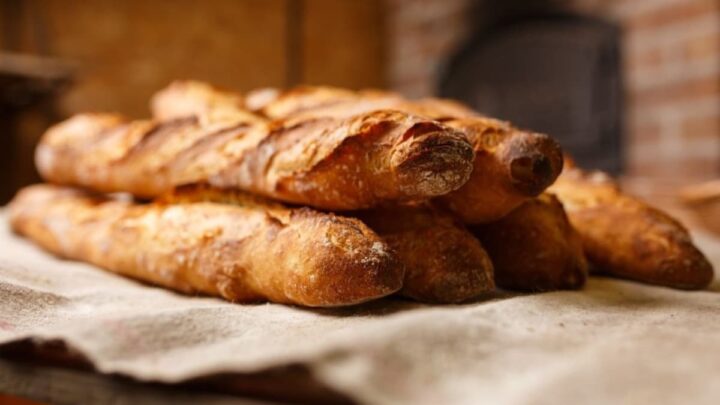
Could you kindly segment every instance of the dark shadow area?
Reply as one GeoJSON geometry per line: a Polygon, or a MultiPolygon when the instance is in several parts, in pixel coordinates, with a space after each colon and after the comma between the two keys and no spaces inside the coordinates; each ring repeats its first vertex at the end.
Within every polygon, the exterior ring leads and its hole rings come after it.
{"type": "Polygon", "coordinates": [[[521,295],[526,295],[521,293],[498,290],[490,292],[461,303],[453,304],[426,304],[411,300],[411,299],[398,296],[392,296],[353,306],[333,308],[319,308],[297,307],[296,308],[323,316],[338,317],[367,316],[385,316],[418,309],[458,307],[463,306],[494,302],[515,297],[521,295]]]}
{"type": "Polygon", "coordinates": [[[176,384],[169,384],[142,382],[117,374],[99,374],[83,354],[58,341],[43,342],[24,340],[0,346],[0,368],[4,370],[7,381],[14,376],[25,381],[27,386],[10,389],[3,387],[3,392],[42,401],[57,403],[109,403],[126,404],[141,398],[143,403],[158,404],[165,403],[188,404],[197,403],[220,404],[232,403],[247,404],[294,403],[311,404],[353,404],[349,399],[317,382],[306,367],[297,365],[260,371],[256,373],[223,373],[191,380],[176,384]],[[52,379],[53,384],[63,385],[64,390],[49,390],[32,388],[48,385],[47,379],[52,379]]]}

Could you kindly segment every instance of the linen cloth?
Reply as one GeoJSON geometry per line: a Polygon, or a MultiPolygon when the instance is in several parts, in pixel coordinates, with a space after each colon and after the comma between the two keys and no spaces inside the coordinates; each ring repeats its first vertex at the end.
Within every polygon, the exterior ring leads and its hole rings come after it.
{"type": "MultiPolygon", "coordinates": [[[[133,281],[84,264],[57,259],[10,232],[5,214],[0,214],[0,344],[30,338],[39,340],[60,339],[86,356],[100,372],[118,373],[142,380],[172,383],[221,372],[252,372],[293,364],[304,364],[318,381],[360,403],[387,404],[560,404],[593,403],[720,404],[720,285],[716,282],[708,291],[686,292],[603,278],[592,278],[583,291],[530,294],[499,293],[464,305],[428,306],[395,297],[344,309],[308,309],[274,304],[238,305],[213,298],[185,296],[133,281]]],[[[720,243],[706,235],[696,235],[696,239],[718,267],[720,243]]]]}

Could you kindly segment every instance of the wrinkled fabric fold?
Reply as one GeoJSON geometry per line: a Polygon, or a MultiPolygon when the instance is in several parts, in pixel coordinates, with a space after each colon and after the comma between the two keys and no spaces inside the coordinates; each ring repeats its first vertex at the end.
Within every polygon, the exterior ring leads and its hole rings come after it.
{"type": "MultiPolygon", "coordinates": [[[[4,214],[0,218],[0,344],[28,338],[43,340],[60,339],[87,357],[100,372],[122,374],[138,379],[171,383],[222,372],[250,372],[293,364],[305,364],[319,382],[361,403],[473,404],[658,403],[714,404],[720,396],[720,385],[714,381],[720,370],[720,284],[714,284],[708,291],[688,292],[592,277],[584,291],[524,295],[503,293],[467,304],[452,306],[427,306],[393,297],[354,308],[310,310],[276,304],[236,305],[212,298],[187,296],[144,285],[84,264],[58,260],[10,233],[4,214]]],[[[694,235],[716,265],[720,256],[720,242],[694,235]]]]}

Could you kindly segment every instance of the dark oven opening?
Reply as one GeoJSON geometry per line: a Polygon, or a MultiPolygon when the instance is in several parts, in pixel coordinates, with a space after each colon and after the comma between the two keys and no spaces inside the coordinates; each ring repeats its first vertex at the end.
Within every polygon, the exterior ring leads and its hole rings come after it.
{"type": "Polygon", "coordinates": [[[601,169],[616,174],[622,171],[622,90],[619,28],[613,23],[592,17],[568,13],[557,7],[541,7],[528,8],[518,7],[488,21],[487,13],[478,24],[478,31],[450,60],[440,80],[439,94],[463,101],[485,114],[508,120],[521,127],[547,133],[559,139],[567,153],[584,167],[601,169]]]}

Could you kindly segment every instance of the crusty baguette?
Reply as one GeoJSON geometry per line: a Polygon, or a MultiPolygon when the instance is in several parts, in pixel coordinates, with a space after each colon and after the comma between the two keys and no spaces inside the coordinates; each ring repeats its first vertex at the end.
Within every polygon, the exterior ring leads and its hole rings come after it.
{"type": "Polygon", "coordinates": [[[457,303],[469,300],[494,289],[493,265],[487,253],[478,239],[451,216],[429,206],[408,207],[404,206],[378,208],[354,214],[382,237],[397,254],[399,259],[406,266],[406,274],[401,295],[426,303],[457,303]]]}
{"type": "Polygon", "coordinates": [[[179,185],[192,182],[207,182],[221,188],[236,188],[285,201],[336,210],[368,208],[387,201],[427,199],[459,188],[469,178],[474,156],[472,148],[463,134],[437,122],[394,111],[374,111],[345,119],[327,118],[292,120],[270,123],[250,123],[245,120],[208,122],[196,116],[161,122],[153,121],[124,122],[115,115],[81,114],[49,129],[43,137],[36,152],[36,164],[42,176],[50,182],[81,186],[104,192],[123,191],[142,197],[157,196],[179,185]]]}
{"type": "MultiPolygon", "coordinates": [[[[463,104],[449,99],[429,98],[409,100],[394,92],[374,89],[368,89],[355,92],[349,90],[325,86],[299,86],[281,93],[277,93],[264,102],[258,113],[270,119],[285,119],[290,117],[301,118],[310,118],[318,116],[346,117],[374,110],[389,109],[395,109],[441,121],[451,120],[456,118],[479,117],[480,115],[463,104]]],[[[222,93],[218,93],[214,100],[216,104],[223,103],[222,93]]]]}
{"type": "Polygon", "coordinates": [[[272,87],[265,87],[261,88],[257,88],[248,92],[245,97],[243,108],[252,112],[259,112],[267,105],[278,97],[280,93],[279,89],[272,87]]]}
{"type": "Polygon", "coordinates": [[[268,301],[322,307],[356,304],[393,293],[401,287],[404,271],[394,254],[379,237],[358,220],[318,212],[305,208],[293,210],[266,206],[249,198],[245,205],[227,205],[202,202],[166,205],[161,203],[137,204],[95,196],[73,189],[47,185],[35,185],[22,190],[9,205],[12,228],[59,256],[89,262],[114,272],[183,292],[216,295],[235,302],[268,301]]]}
{"type": "Polygon", "coordinates": [[[240,94],[222,90],[203,82],[187,80],[189,81],[175,81],[165,88],[158,92],[152,97],[151,106],[153,117],[159,120],[164,121],[196,115],[205,122],[215,122],[219,121],[234,122],[240,121],[255,122],[261,121],[264,119],[244,109],[245,100],[240,94]]]}
{"type": "Polygon", "coordinates": [[[357,93],[353,91],[329,86],[297,86],[278,94],[260,109],[259,113],[271,119],[284,119],[294,116],[298,116],[306,111],[326,107],[332,107],[340,103],[349,102],[353,103],[357,101],[358,97],[357,93]]]}
{"type": "Polygon", "coordinates": [[[35,159],[37,168],[43,178],[52,183],[79,186],[102,192],[128,192],[140,197],[152,197],[160,194],[179,184],[206,180],[242,157],[245,151],[254,147],[268,134],[263,126],[245,123],[208,125],[201,124],[200,119],[193,116],[164,122],[147,120],[127,121],[115,114],[79,114],[50,128],[43,136],[36,150],[35,159]]]}
{"type": "Polygon", "coordinates": [[[281,94],[262,108],[263,114],[274,119],[291,117],[309,119],[316,117],[330,117],[341,118],[377,110],[394,109],[440,121],[466,134],[475,151],[474,167],[470,178],[461,188],[441,197],[437,200],[456,213],[465,223],[485,223],[501,218],[527,200],[538,195],[554,181],[562,170],[563,162],[561,149],[558,143],[547,135],[520,130],[505,122],[481,116],[462,104],[449,100],[431,98],[411,101],[392,93],[377,91],[354,92],[330,87],[302,86],[281,94]]]}
{"type": "Polygon", "coordinates": [[[580,234],[584,250],[594,270],[610,275],[648,283],[683,289],[700,289],[706,287],[712,280],[714,272],[711,264],[693,243],[687,230],[677,221],[665,213],[637,199],[622,193],[617,184],[608,176],[599,172],[587,173],[577,168],[568,168],[551,188],[565,206],[571,222],[580,234]]]}
{"type": "Polygon", "coordinates": [[[524,203],[505,217],[495,222],[470,228],[482,242],[491,258],[495,267],[495,278],[498,286],[510,290],[533,291],[543,291],[581,288],[587,279],[588,265],[583,252],[580,237],[570,224],[562,205],[555,196],[546,193],[524,203]]]}
{"type": "Polygon", "coordinates": [[[233,166],[211,179],[210,184],[224,188],[240,185],[246,190],[293,203],[303,203],[322,208],[342,210],[373,207],[388,201],[417,200],[444,194],[462,186],[470,176],[474,154],[464,134],[436,122],[395,111],[380,110],[357,115],[347,119],[325,118],[288,120],[281,129],[271,132],[241,163],[233,166]]]}
{"type": "MultiPolygon", "coordinates": [[[[466,301],[494,289],[492,263],[479,241],[450,216],[427,205],[385,207],[354,212],[353,216],[359,218],[381,237],[396,254],[406,270],[404,282],[399,294],[426,303],[454,303],[466,301]]],[[[161,200],[168,203],[176,203],[206,201],[229,204],[246,204],[248,198],[246,194],[206,187],[199,185],[183,187],[162,197],[161,200]]],[[[274,203],[265,201],[266,207],[274,203]]]]}
{"type": "Polygon", "coordinates": [[[563,153],[557,141],[547,135],[518,130],[504,122],[482,117],[470,117],[447,120],[446,124],[462,131],[467,135],[475,151],[474,169],[470,179],[463,187],[439,198],[438,201],[457,214],[465,223],[479,224],[497,220],[503,217],[526,201],[538,195],[551,185],[562,171],[563,163],[563,153]]]}
{"type": "MultiPolygon", "coordinates": [[[[477,239],[450,216],[426,205],[400,206],[395,205],[352,213],[367,224],[383,238],[397,254],[406,267],[406,277],[400,294],[422,302],[435,303],[449,303],[462,302],[494,289],[491,262],[477,239]]],[[[178,116],[207,113],[203,106],[224,104],[227,99],[221,91],[214,98],[212,93],[205,92],[201,95],[191,89],[174,86],[174,92],[177,99],[191,99],[197,97],[215,100],[207,102],[196,101],[197,110],[179,109],[173,100],[157,99],[153,110],[160,116],[178,116]]],[[[198,186],[184,188],[164,197],[165,200],[176,201],[209,201],[232,203],[234,199],[244,200],[246,196],[229,191],[198,186]]],[[[268,104],[268,99],[254,102],[256,110],[260,104],[268,104]]],[[[236,103],[222,108],[237,108],[236,103]]],[[[191,101],[180,106],[193,105],[191,101]]],[[[272,98],[276,96],[272,94],[264,97],[272,98]]],[[[169,94],[169,90],[164,90],[163,94],[169,94]]]]}

